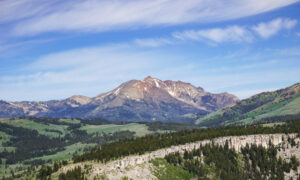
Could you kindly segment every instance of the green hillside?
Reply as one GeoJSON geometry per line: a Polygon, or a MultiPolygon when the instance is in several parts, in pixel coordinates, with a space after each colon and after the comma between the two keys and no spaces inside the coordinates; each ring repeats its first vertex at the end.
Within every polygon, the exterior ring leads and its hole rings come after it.
{"type": "Polygon", "coordinates": [[[208,115],[197,120],[195,123],[203,127],[207,127],[223,125],[227,125],[248,124],[261,122],[268,121],[283,121],[296,118],[300,116],[300,84],[298,83],[294,85],[287,88],[271,92],[266,92],[255,95],[249,98],[243,100],[233,105],[228,106],[222,109],[208,115]]]}

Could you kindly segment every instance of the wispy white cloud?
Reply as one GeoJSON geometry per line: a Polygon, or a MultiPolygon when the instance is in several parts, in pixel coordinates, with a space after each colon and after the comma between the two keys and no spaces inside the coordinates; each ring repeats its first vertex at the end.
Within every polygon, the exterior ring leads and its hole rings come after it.
{"type": "Polygon", "coordinates": [[[144,47],[157,47],[165,45],[169,45],[174,43],[171,39],[163,38],[148,38],[144,39],[138,39],[134,40],[134,43],[139,46],[144,47]]]}
{"type": "Polygon", "coordinates": [[[13,30],[14,35],[32,35],[47,32],[74,31],[97,32],[120,29],[136,28],[163,25],[166,26],[183,24],[193,22],[213,22],[234,19],[253,15],[265,12],[289,5],[300,1],[298,0],[263,0],[230,0],[226,1],[220,0],[163,0],[133,0],[129,1],[119,0],[110,1],[100,0],[85,0],[87,1],[74,0],[60,1],[58,5],[49,4],[49,1],[25,0],[21,0],[20,3],[14,3],[10,0],[4,0],[0,6],[0,18],[0,23],[20,19],[26,19],[16,25],[13,30]]]}
{"type": "Polygon", "coordinates": [[[288,30],[292,28],[297,24],[297,20],[286,18],[278,18],[268,22],[264,22],[260,23],[252,28],[257,34],[264,38],[268,38],[276,34],[281,30],[286,29],[288,30]]]}
{"type": "Polygon", "coordinates": [[[236,26],[231,26],[224,28],[217,28],[201,30],[195,31],[196,30],[191,30],[180,32],[173,33],[173,37],[174,37],[181,40],[209,40],[217,43],[228,42],[251,42],[253,38],[251,33],[246,29],[242,27],[235,25],[236,26]]]}
{"type": "Polygon", "coordinates": [[[27,49],[28,48],[39,45],[39,44],[43,44],[51,42],[56,40],[59,38],[46,38],[42,39],[36,39],[30,40],[20,41],[9,43],[0,43],[0,58],[14,56],[17,54],[19,54],[20,51],[23,51],[27,49]]]}
{"type": "Polygon", "coordinates": [[[166,55],[153,52],[138,50],[125,44],[118,44],[114,45],[100,46],[93,47],[74,49],[67,51],[58,52],[43,56],[35,61],[31,64],[23,68],[15,70],[16,72],[12,75],[5,75],[0,77],[0,92],[1,96],[8,100],[40,100],[64,98],[74,94],[82,94],[92,96],[110,90],[125,81],[137,78],[141,79],[154,73],[155,69],[165,64],[168,58],[173,60],[176,58],[170,58],[166,55]]]}
{"type": "Polygon", "coordinates": [[[272,20],[268,22],[262,22],[256,25],[252,26],[242,26],[234,25],[226,27],[220,28],[201,29],[197,30],[187,30],[180,32],[174,32],[171,36],[176,39],[185,41],[187,40],[202,41],[206,42],[210,44],[213,43],[236,42],[240,43],[243,42],[248,42],[246,43],[252,42],[255,38],[254,32],[258,34],[261,38],[268,38],[276,34],[281,30],[288,30],[293,28],[297,24],[297,20],[293,19],[285,18],[278,18],[272,20]]]}
{"type": "Polygon", "coordinates": [[[278,49],[274,49],[268,50],[275,55],[290,57],[293,56],[291,57],[295,56],[294,57],[300,56],[300,46],[295,46],[297,47],[284,48],[278,49]]]}
{"type": "Polygon", "coordinates": [[[259,58],[251,51],[239,52],[232,52],[234,55],[223,53],[216,55],[216,59],[205,61],[200,58],[199,61],[189,61],[185,56],[189,52],[171,51],[163,52],[130,46],[131,44],[118,44],[114,45],[90,47],[58,52],[43,56],[25,68],[11,70],[15,73],[8,75],[4,75],[0,77],[0,99],[11,100],[45,100],[50,99],[65,98],[74,94],[80,94],[90,96],[94,96],[100,93],[108,91],[114,88],[123,82],[132,79],[142,79],[148,75],[163,79],[180,80],[192,83],[197,86],[200,86],[211,92],[220,92],[224,91],[235,92],[242,98],[252,95],[249,87],[255,87],[259,89],[258,85],[268,88],[271,83],[273,87],[279,88],[287,86],[298,81],[300,69],[298,64],[297,57],[292,59],[287,58],[285,53],[281,54],[270,50],[264,51],[259,58]],[[286,61],[276,60],[272,59],[275,56],[286,61]],[[285,84],[280,86],[277,85],[278,83],[285,84]]]}
{"type": "MultiPolygon", "coordinates": [[[[54,5],[60,1],[58,0],[53,0],[49,1],[45,0],[19,0],[15,1],[7,0],[1,0],[0,3],[0,24],[8,22],[16,21],[38,16],[42,16],[54,11],[54,5]]],[[[64,4],[61,4],[60,8],[70,4],[65,2],[64,4]]]]}

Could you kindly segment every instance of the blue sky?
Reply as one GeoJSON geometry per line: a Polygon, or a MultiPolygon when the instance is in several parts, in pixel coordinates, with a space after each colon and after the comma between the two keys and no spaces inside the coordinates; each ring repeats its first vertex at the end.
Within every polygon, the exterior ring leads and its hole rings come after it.
{"type": "Polygon", "coordinates": [[[0,99],[12,101],[62,99],[78,94],[92,97],[104,92],[111,90],[123,82],[132,79],[142,79],[149,75],[164,80],[179,80],[189,82],[208,91],[216,93],[227,91],[236,95],[242,99],[260,92],[273,90],[285,87],[299,82],[300,70],[300,0],[227,0],[120,0],[74,0],[70,1],[48,0],[0,0],[0,99]]]}

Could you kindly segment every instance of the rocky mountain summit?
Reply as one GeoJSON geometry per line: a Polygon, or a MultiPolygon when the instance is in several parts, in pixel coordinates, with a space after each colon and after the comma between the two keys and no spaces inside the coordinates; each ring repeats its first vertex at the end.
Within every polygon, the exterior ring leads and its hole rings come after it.
{"type": "Polygon", "coordinates": [[[149,76],[142,80],[132,80],[124,83],[111,91],[99,95],[93,98],[82,96],[73,96],[64,100],[55,100],[40,102],[12,102],[0,101],[0,117],[36,116],[39,117],[57,117],[80,118],[94,118],[99,117],[114,121],[151,121],[155,120],[164,121],[181,121],[194,119],[215,111],[225,106],[240,101],[237,97],[228,93],[215,94],[207,92],[202,87],[196,87],[188,83],[180,81],[173,81],[169,80],[163,81],[149,76]]]}

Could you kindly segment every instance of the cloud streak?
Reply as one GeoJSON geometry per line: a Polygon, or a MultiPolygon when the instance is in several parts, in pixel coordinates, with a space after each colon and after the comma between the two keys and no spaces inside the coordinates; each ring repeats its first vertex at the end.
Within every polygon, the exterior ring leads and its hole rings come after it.
{"type": "Polygon", "coordinates": [[[251,33],[246,29],[242,27],[235,25],[236,26],[231,26],[224,28],[217,28],[201,30],[195,31],[197,30],[189,30],[181,32],[174,33],[173,36],[174,37],[181,40],[198,40],[196,41],[203,40],[207,40],[212,41],[217,43],[228,42],[251,42],[253,38],[251,33]]]}
{"type": "Polygon", "coordinates": [[[148,38],[146,39],[138,39],[134,40],[134,43],[139,46],[144,47],[157,47],[165,45],[175,44],[173,43],[175,42],[170,39],[164,38],[148,38]]]}
{"type": "Polygon", "coordinates": [[[32,17],[41,16],[45,15],[53,10],[54,9],[50,7],[52,7],[59,1],[57,0],[53,0],[49,1],[45,0],[21,0],[15,1],[7,0],[3,0],[1,1],[0,2],[0,24],[6,23],[9,22],[16,21],[32,17]]]}
{"type": "Polygon", "coordinates": [[[146,0],[133,0],[129,1],[117,0],[112,1],[100,0],[90,0],[82,1],[80,0],[60,2],[58,7],[45,1],[29,0],[23,0],[17,4],[9,0],[5,0],[1,3],[5,5],[0,7],[0,11],[3,18],[0,18],[0,23],[26,18],[26,20],[19,22],[13,27],[13,35],[33,35],[46,32],[76,31],[85,32],[100,32],[112,30],[138,28],[144,28],[152,26],[169,26],[197,22],[206,23],[235,19],[258,14],[289,5],[300,1],[298,0],[279,0],[275,1],[271,0],[230,0],[226,1],[220,0],[154,0],[150,1],[146,0]]]}
{"type": "Polygon", "coordinates": [[[138,50],[125,44],[118,44],[114,45],[99,46],[75,49],[55,53],[43,56],[27,66],[17,70],[13,75],[0,76],[0,94],[8,100],[14,100],[18,99],[25,100],[41,100],[63,98],[67,97],[73,94],[83,94],[93,96],[103,92],[107,91],[125,81],[137,78],[141,79],[155,72],[155,69],[164,64],[163,60],[168,58],[164,55],[146,51],[138,50]],[[21,93],[18,89],[22,89],[21,93]],[[51,88],[56,86],[56,89],[51,88]],[[63,92],[61,88],[65,89],[63,92]],[[32,94],[35,94],[33,98],[32,94]]]}
{"type": "MultiPolygon", "coordinates": [[[[66,98],[74,94],[80,94],[90,96],[94,96],[102,92],[109,91],[125,81],[133,79],[142,79],[148,75],[150,75],[164,80],[168,79],[185,81],[204,88],[209,91],[214,92],[228,91],[245,91],[236,93],[242,98],[253,95],[246,91],[250,87],[272,83],[284,82],[286,86],[293,82],[297,82],[299,75],[299,66],[297,61],[286,59],[286,55],[275,51],[268,50],[264,52],[256,60],[256,55],[251,51],[242,53],[239,51],[233,55],[229,54],[219,54],[215,60],[199,61],[187,62],[188,59],[184,56],[180,50],[163,52],[141,48],[127,44],[117,44],[115,45],[88,47],[59,52],[43,56],[37,59],[25,68],[15,69],[13,74],[0,77],[0,95],[6,100],[44,100],[62,98],[66,98]],[[287,61],[274,60],[274,56],[287,61]],[[237,58],[239,63],[233,63],[237,61],[237,58]],[[250,63],[248,59],[252,60],[250,63]]],[[[283,85],[275,87],[285,87],[283,85]]]]}
{"type": "Polygon", "coordinates": [[[180,32],[176,32],[171,35],[176,39],[185,41],[187,40],[202,41],[210,43],[215,43],[234,42],[238,43],[245,42],[252,42],[255,38],[255,33],[261,37],[266,39],[277,34],[281,30],[289,30],[295,27],[298,21],[294,19],[284,18],[278,18],[272,20],[268,22],[262,22],[258,24],[251,27],[246,27],[235,25],[222,28],[201,29],[199,30],[187,30],[180,32]]]}
{"type": "Polygon", "coordinates": [[[292,29],[297,23],[297,20],[285,18],[278,18],[268,22],[264,23],[260,23],[252,28],[255,32],[263,38],[268,38],[276,34],[281,30],[287,29],[286,30],[292,29]]]}

